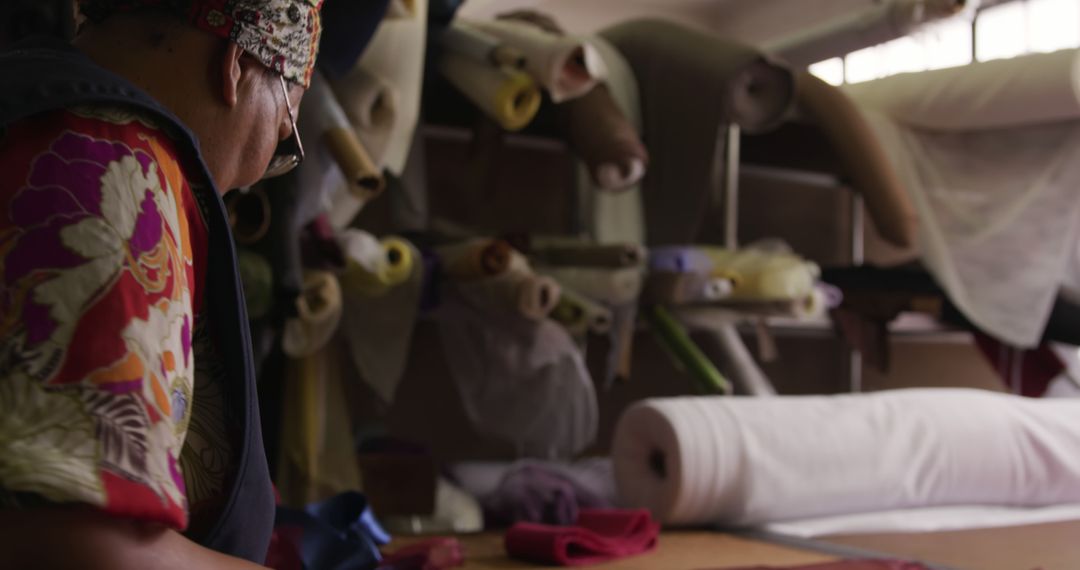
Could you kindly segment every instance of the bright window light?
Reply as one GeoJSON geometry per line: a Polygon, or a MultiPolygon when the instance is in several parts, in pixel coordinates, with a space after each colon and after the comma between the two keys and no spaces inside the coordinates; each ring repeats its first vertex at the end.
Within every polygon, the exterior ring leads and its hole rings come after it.
{"type": "Polygon", "coordinates": [[[841,85],[844,81],[844,63],[841,57],[837,57],[813,64],[808,67],[809,72],[826,82],[833,85],[841,85]]]}
{"type": "Polygon", "coordinates": [[[980,13],[976,22],[976,56],[979,61],[1015,57],[1028,51],[1026,2],[1011,2],[986,9],[980,13]]]}
{"type": "Polygon", "coordinates": [[[1029,51],[1038,52],[1048,52],[1080,46],[1080,0],[1028,0],[1026,24],[1029,51]]]}
{"type": "Polygon", "coordinates": [[[971,46],[972,42],[972,32],[970,22],[962,18],[955,18],[926,26],[917,36],[926,56],[926,69],[938,69],[969,64],[972,60],[971,46]]]}
{"type": "Polygon", "coordinates": [[[873,80],[884,76],[882,51],[878,45],[850,53],[846,57],[845,82],[850,83],[855,83],[873,80]]]}

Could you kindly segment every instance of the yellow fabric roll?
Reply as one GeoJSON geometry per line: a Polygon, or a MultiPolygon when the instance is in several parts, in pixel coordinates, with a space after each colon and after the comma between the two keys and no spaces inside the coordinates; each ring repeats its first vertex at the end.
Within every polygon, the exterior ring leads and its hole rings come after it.
{"type": "Polygon", "coordinates": [[[321,137],[336,165],[341,169],[350,190],[359,198],[368,200],[381,193],[385,185],[382,175],[361,143],[338,99],[322,74],[315,74],[305,99],[303,119],[312,123],[304,126],[314,129],[321,137]]]}
{"type": "Polygon", "coordinates": [[[332,342],[312,355],[289,361],[286,366],[285,387],[281,431],[282,459],[279,464],[277,482],[284,504],[300,508],[311,502],[322,500],[345,491],[361,489],[361,480],[351,436],[351,424],[341,382],[340,351],[336,343],[332,342]]]}
{"type": "Polygon", "coordinates": [[[806,299],[814,293],[814,285],[820,274],[820,269],[817,265],[791,253],[773,252],[754,248],[739,250],[706,247],[701,249],[710,257],[714,265],[714,275],[732,279],[733,288],[729,299],[733,301],[789,301],[806,299]]]}
{"type": "Polygon", "coordinates": [[[324,271],[307,271],[304,275],[303,291],[296,301],[297,316],[286,320],[282,341],[283,350],[287,355],[298,358],[316,353],[327,344],[337,329],[342,313],[342,292],[337,277],[332,273],[324,271]]]}
{"type": "Polygon", "coordinates": [[[502,126],[505,130],[514,131],[522,129],[532,121],[539,109],[542,98],[538,86],[529,75],[523,72],[503,67],[496,67],[471,60],[466,57],[452,53],[447,53],[442,56],[439,65],[440,71],[448,80],[483,112],[502,126]]]}
{"type": "Polygon", "coordinates": [[[407,281],[412,273],[415,262],[413,250],[408,242],[396,237],[387,237],[378,242],[370,235],[358,230],[348,230],[339,238],[346,256],[346,268],[341,278],[343,286],[350,292],[356,292],[369,296],[381,296],[391,289],[407,281]]]}
{"type": "Polygon", "coordinates": [[[550,33],[532,24],[516,21],[501,20],[497,21],[474,21],[469,24],[517,49],[525,55],[525,70],[549,92],[552,100],[556,103],[579,97],[590,91],[605,74],[604,64],[594,47],[582,40],[550,33]]]}
{"type": "Polygon", "coordinates": [[[571,334],[580,335],[589,332],[597,334],[606,334],[611,330],[613,319],[611,311],[605,307],[567,288],[563,288],[560,297],[559,302],[550,315],[552,319],[563,325],[571,334]]]}

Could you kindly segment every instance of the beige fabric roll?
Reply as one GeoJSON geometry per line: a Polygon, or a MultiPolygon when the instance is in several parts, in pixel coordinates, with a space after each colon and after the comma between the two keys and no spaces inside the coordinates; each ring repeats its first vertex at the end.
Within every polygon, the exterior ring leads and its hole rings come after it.
{"type": "Polygon", "coordinates": [[[841,90],[804,71],[796,77],[798,109],[819,126],[837,152],[855,190],[864,197],[867,210],[880,235],[893,245],[900,247],[909,247],[914,243],[917,221],[913,203],[886,155],[882,144],[852,99],[841,90]]]}
{"type": "Polygon", "coordinates": [[[691,243],[695,237],[712,188],[720,132],[728,124],[734,122],[750,133],[770,128],[782,119],[794,99],[794,79],[788,70],[771,62],[753,48],[672,23],[656,20],[638,20],[615,26],[601,32],[625,57],[634,71],[640,89],[644,140],[650,152],[649,168],[643,183],[643,199],[647,225],[646,233],[649,244],[691,243]]]}

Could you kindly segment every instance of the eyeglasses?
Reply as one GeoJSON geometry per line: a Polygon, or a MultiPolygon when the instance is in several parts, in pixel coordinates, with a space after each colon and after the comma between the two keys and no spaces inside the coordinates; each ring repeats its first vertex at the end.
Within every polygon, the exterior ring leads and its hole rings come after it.
{"type": "Polygon", "coordinates": [[[296,125],[296,121],[293,109],[289,101],[287,85],[284,77],[279,75],[280,84],[288,112],[291,130],[291,135],[279,143],[271,160],[263,176],[264,179],[280,176],[290,171],[300,164],[304,158],[304,151],[296,125]]]}

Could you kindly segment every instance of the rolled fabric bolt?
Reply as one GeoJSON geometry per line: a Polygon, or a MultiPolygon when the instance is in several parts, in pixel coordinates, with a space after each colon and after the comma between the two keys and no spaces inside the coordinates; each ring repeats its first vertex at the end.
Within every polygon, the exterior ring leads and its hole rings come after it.
{"type": "Polygon", "coordinates": [[[531,24],[515,21],[501,20],[492,22],[473,21],[468,23],[479,29],[520,50],[526,57],[526,71],[548,90],[553,102],[558,103],[579,97],[589,92],[605,74],[605,67],[598,53],[588,42],[547,32],[531,24]]]}
{"type": "Polygon", "coordinates": [[[605,334],[610,332],[614,320],[610,310],[580,294],[563,287],[558,303],[551,313],[551,318],[564,326],[573,334],[583,334],[588,331],[597,334],[605,334]]]}
{"type": "Polygon", "coordinates": [[[813,294],[816,281],[820,275],[820,267],[794,254],[761,250],[752,248],[737,250],[714,247],[704,247],[700,249],[713,261],[713,274],[733,277],[734,287],[730,297],[734,301],[792,301],[805,299],[813,294]]]}
{"type": "Polygon", "coordinates": [[[361,66],[357,66],[342,77],[331,82],[332,89],[360,141],[372,160],[377,166],[382,165],[389,138],[397,124],[398,109],[400,94],[397,89],[387,81],[361,66]]]}
{"type": "Polygon", "coordinates": [[[645,161],[637,158],[629,158],[621,163],[603,163],[597,167],[594,177],[601,190],[610,191],[616,191],[626,189],[641,181],[646,171],[645,161]]]}
{"type": "Polygon", "coordinates": [[[325,346],[336,331],[342,315],[342,295],[341,288],[336,277],[333,273],[321,271],[307,271],[304,276],[303,292],[296,300],[297,316],[286,320],[282,341],[282,347],[285,353],[294,358],[310,356],[325,346]]]}
{"type": "Polygon", "coordinates": [[[238,190],[226,195],[225,202],[234,237],[239,244],[246,245],[254,244],[263,238],[269,230],[271,221],[271,209],[269,201],[262,187],[256,187],[248,191],[238,190]]]}
{"type": "Polygon", "coordinates": [[[531,122],[539,110],[542,99],[541,93],[534,80],[526,73],[505,67],[494,67],[454,53],[444,53],[440,60],[439,68],[443,75],[460,91],[482,111],[506,130],[515,131],[522,129],[531,122]]]}
{"type": "Polygon", "coordinates": [[[1074,399],[1029,398],[976,389],[924,388],[829,396],[725,397],[690,397],[646,400],[626,409],[616,426],[612,449],[616,483],[622,503],[628,507],[648,507],[664,525],[718,525],[744,527],[817,517],[952,505],[1036,507],[1080,502],[1080,421],[1074,399]]]}
{"type": "Polygon", "coordinates": [[[245,295],[245,302],[250,320],[258,319],[267,315],[273,305],[273,295],[274,285],[272,268],[267,260],[258,254],[242,248],[237,250],[237,260],[245,295]]]}
{"type": "Polygon", "coordinates": [[[415,262],[410,245],[400,238],[389,237],[377,242],[372,236],[356,230],[351,230],[341,241],[347,257],[346,269],[341,278],[345,290],[368,296],[380,296],[409,279],[415,262]]]}
{"type": "Polygon", "coordinates": [[[593,300],[613,305],[619,305],[636,302],[642,288],[642,273],[639,267],[631,267],[618,269],[579,267],[538,266],[536,269],[537,273],[550,276],[561,285],[577,292],[593,300]]]}
{"type": "Polygon", "coordinates": [[[707,273],[654,271],[647,276],[644,295],[651,303],[676,304],[689,304],[706,303],[718,301],[730,295],[733,289],[732,279],[717,277],[707,273]]]}
{"type": "Polygon", "coordinates": [[[436,254],[442,261],[444,270],[447,275],[458,280],[469,280],[498,275],[505,272],[510,268],[513,253],[513,249],[505,240],[496,240],[476,239],[453,245],[443,246],[436,248],[436,254]]]}
{"type": "Polygon", "coordinates": [[[526,62],[524,54],[515,48],[502,42],[497,38],[474,27],[464,22],[457,21],[452,23],[444,32],[440,40],[442,47],[448,51],[467,57],[475,61],[497,66],[506,66],[517,69],[522,69],[526,62]]]}
{"type": "Polygon", "coordinates": [[[360,199],[369,200],[381,193],[385,186],[385,182],[380,172],[359,140],[347,116],[326,80],[319,74],[314,74],[306,96],[305,105],[314,107],[319,112],[307,115],[317,122],[317,130],[322,132],[322,140],[347,181],[350,192],[360,199]]]}
{"type": "Polygon", "coordinates": [[[483,305],[500,312],[516,313],[533,320],[539,320],[548,316],[558,303],[561,293],[560,285],[550,278],[526,272],[516,271],[509,271],[502,274],[475,280],[458,282],[457,286],[465,296],[477,304],[483,305]]]}
{"type": "Polygon", "coordinates": [[[535,246],[531,252],[532,256],[545,265],[562,266],[616,267],[625,267],[639,265],[644,261],[646,254],[643,246],[631,244],[597,244],[582,243],[574,245],[535,246]]]}

